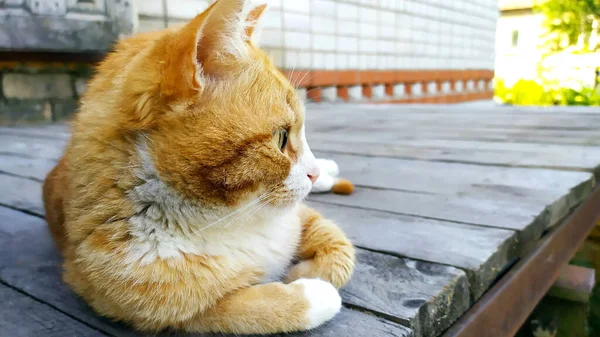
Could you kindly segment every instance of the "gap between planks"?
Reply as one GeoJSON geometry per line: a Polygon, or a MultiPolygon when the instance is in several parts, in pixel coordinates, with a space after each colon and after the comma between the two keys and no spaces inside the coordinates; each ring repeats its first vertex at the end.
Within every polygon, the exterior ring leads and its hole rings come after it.
{"type": "Polygon", "coordinates": [[[40,305],[47,307],[60,315],[63,315],[74,321],[79,323],[93,330],[98,332],[104,336],[115,337],[109,333],[76,317],[64,311],[57,307],[52,304],[42,300],[32,295],[17,287],[15,287],[7,283],[0,279],[0,286],[3,286],[39,304],[40,305]]]}

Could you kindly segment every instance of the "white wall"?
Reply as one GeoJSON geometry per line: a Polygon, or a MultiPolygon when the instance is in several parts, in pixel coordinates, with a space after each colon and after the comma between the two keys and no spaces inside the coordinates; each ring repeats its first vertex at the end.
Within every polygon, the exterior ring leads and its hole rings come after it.
{"type": "Polygon", "coordinates": [[[496,76],[505,79],[509,85],[519,79],[534,79],[538,77],[537,65],[540,61],[543,53],[539,47],[542,40],[544,16],[540,14],[535,14],[530,11],[521,11],[523,12],[508,13],[499,18],[496,39],[496,51],[497,55],[496,64],[496,76]],[[512,36],[514,31],[518,31],[519,38],[517,46],[512,46],[512,36]]]}
{"type": "MultiPolygon", "coordinates": [[[[494,69],[494,42],[498,9],[497,0],[261,0],[252,0],[253,5],[268,2],[270,9],[262,19],[261,45],[273,56],[278,67],[289,69],[315,69],[328,70],[365,69],[374,70],[397,69],[494,69]]],[[[210,0],[138,0],[140,15],[140,30],[145,31],[163,28],[166,20],[170,24],[191,18],[208,6],[210,0]]]]}

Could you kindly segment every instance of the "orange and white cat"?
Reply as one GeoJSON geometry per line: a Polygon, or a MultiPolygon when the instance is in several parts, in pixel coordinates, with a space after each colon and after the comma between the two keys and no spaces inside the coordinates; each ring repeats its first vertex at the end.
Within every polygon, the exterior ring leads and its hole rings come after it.
{"type": "Polygon", "coordinates": [[[264,5],[243,16],[243,0],[219,0],[182,27],[139,35],[122,41],[100,65],[81,102],[81,108],[72,125],[72,136],[63,158],[46,179],[43,193],[48,225],[64,258],[64,280],[99,314],[129,323],[141,330],[156,331],[168,328],[194,332],[220,332],[241,334],[290,332],[314,328],[332,318],[342,307],[337,289],[347,283],[354,266],[354,247],[336,225],[301,203],[319,174],[316,162],[306,141],[304,129],[304,108],[287,79],[275,68],[267,56],[250,41],[257,19],[263,14],[264,5]]]}

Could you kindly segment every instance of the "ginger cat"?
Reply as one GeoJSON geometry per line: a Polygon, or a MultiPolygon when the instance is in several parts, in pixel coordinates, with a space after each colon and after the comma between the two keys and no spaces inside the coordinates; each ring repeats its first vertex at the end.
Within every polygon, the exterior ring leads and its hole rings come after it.
{"type": "Polygon", "coordinates": [[[291,84],[250,40],[257,20],[263,13],[264,5],[256,8],[243,18],[244,0],[219,0],[182,27],[134,36],[119,43],[98,69],[85,94],[72,127],[72,136],[64,156],[46,179],[43,192],[47,222],[64,259],[64,279],[97,313],[128,323],[141,330],[177,329],[192,332],[219,332],[241,334],[261,334],[300,331],[313,328],[332,318],[342,307],[337,289],[347,283],[354,266],[354,247],[336,225],[301,203],[319,174],[316,161],[305,140],[304,109],[291,84]]]}

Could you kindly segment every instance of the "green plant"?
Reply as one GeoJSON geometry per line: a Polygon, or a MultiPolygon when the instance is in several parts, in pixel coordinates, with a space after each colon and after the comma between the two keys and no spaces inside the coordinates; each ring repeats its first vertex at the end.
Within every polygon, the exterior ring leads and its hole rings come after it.
{"type": "Polygon", "coordinates": [[[560,51],[572,46],[578,45],[582,49],[589,51],[597,50],[600,46],[597,42],[590,38],[595,34],[600,33],[600,0],[537,0],[534,9],[545,16],[544,25],[547,32],[544,37],[546,44],[550,52],[560,51]]]}
{"type": "Polygon", "coordinates": [[[540,80],[520,80],[510,87],[507,86],[504,80],[500,79],[496,79],[495,84],[495,97],[499,100],[506,104],[531,106],[568,105],[591,106],[600,106],[600,93],[596,90],[592,88],[584,88],[580,90],[558,86],[553,83],[545,83],[540,80]]]}

